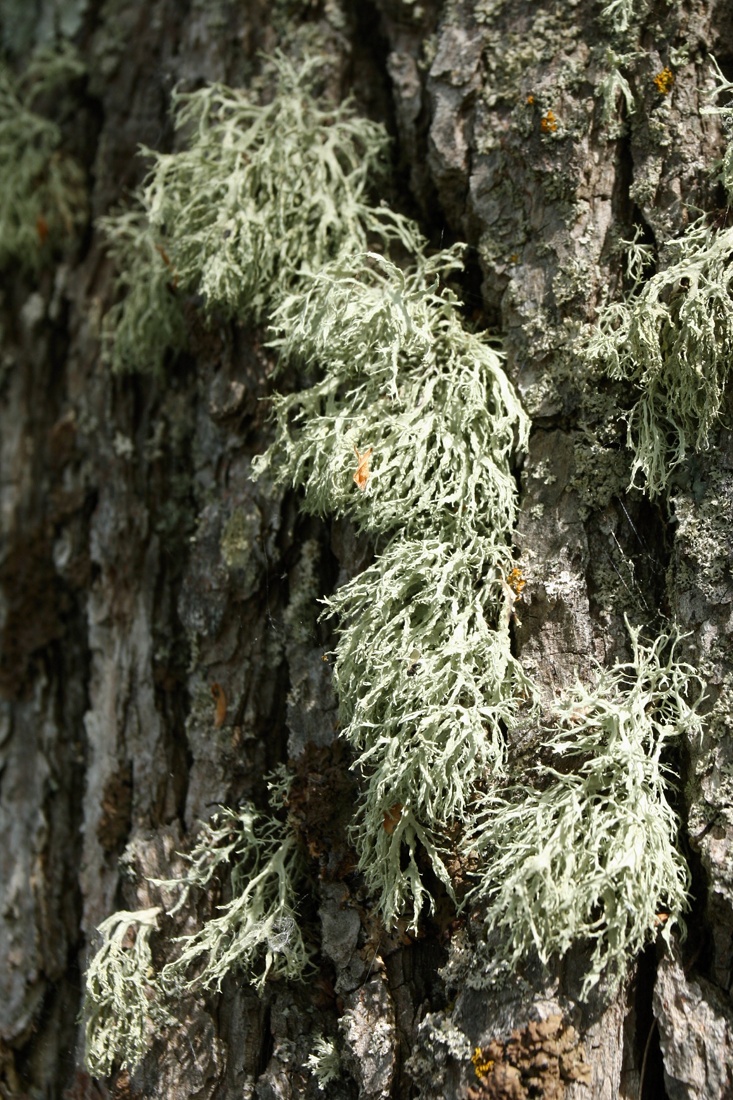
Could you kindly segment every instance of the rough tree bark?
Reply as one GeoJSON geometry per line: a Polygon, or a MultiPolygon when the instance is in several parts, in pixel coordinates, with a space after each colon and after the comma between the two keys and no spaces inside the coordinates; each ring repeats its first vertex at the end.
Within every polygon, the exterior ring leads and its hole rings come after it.
{"type": "Polygon", "coordinates": [[[708,57],[733,67],[731,6],[723,0],[645,0],[631,22],[623,65],[636,109],[616,91],[603,119],[611,31],[600,0],[302,0],[188,0],[39,0],[33,5],[3,0],[0,9],[5,57],[19,73],[35,49],[60,38],[72,39],[86,68],[62,104],[44,103],[88,173],[90,220],[86,233],[35,277],[7,266],[2,275],[0,393],[0,821],[0,1094],[4,1097],[288,1098],[320,1095],[306,1064],[318,1034],[339,1035],[344,1070],[325,1095],[347,1098],[463,1097],[478,1085],[470,1053],[519,1033],[524,1045],[514,1073],[485,1086],[481,1096],[718,1098],[733,1095],[733,835],[729,701],[733,447],[728,426],[655,503],[627,487],[630,463],[617,395],[583,379],[583,363],[567,354],[576,324],[593,319],[599,302],[622,293],[620,246],[639,227],[656,250],[686,226],[691,206],[712,212],[721,201],[710,169],[724,148],[720,125],[699,112],[712,96],[708,57]],[[580,955],[496,992],[471,987],[471,955],[455,946],[462,932],[449,913],[417,938],[385,933],[372,918],[349,865],[347,823],[356,792],[337,730],[335,698],[324,653],[333,642],[308,602],[360,569],[370,550],[348,525],[303,518],[296,497],[249,480],[251,458],[267,446],[271,359],[260,330],[190,321],[191,345],[164,377],[112,375],[100,358],[100,317],[110,303],[112,269],[94,220],[124,200],[145,172],[137,147],[171,148],[170,91],[213,81],[246,87],[259,69],[258,53],[280,47],[295,56],[315,50],[330,58],[330,95],[355,95],[359,111],[386,124],[394,135],[400,206],[418,218],[434,244],[463,238],[470,246],[464,297],[476,323],[502,334],[508,370],[533,420],[532,445],[519,477],[522,512],[515,536],[528,580],[514,645],[527,670],[550,693],[628,653],[623,614],[651,624],[660,608],[689,632],[685,651],[709,684],[710,734],[678,755],[681,842],[694,876],[688,940],[669,952],[650,945],[613,1001],[578,1001],[580,955]],[[156,1039],[140,1070],[95,1082],[84,1069],[79,1025],[83,976],[100,922],[116,909],[140,910],[160,902],[148,878],[169,876],[192,828],[217,806],[264,798],[264,775],[286,760],[294,770],[314,884],[305,923],[320,945],[318,976],[304,986],[271,983],[261,997],[233,974],[219,995],[191,997],[178,1024],[156,1039]],[[675,72],[672,91],[662,95],[653,79],[667,66],[675,72]],[[528,1092],[525,1058],[535,1058],[539,1092],[528,1092]],[[226,717],[215,719],[214,684],[226,696],[226,717]],[[564,1072],[541,1068],[564,1046],[564,1072]]]}

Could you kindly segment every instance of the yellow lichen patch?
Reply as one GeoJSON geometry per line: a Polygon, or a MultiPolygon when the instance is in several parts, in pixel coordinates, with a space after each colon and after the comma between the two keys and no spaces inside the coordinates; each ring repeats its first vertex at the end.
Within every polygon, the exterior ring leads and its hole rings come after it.
{"type": "Polygon", "coordinates": [[[522,593],[526,585],[526,580],[522,571],[519,567],[514,567],[509,573],[506,578],[506,582],[514,594],[517,602],[522,601],[522,593]]]}
{"type": "Polygon", "coordinates": [[[654,83],[659,93],[663,95],[668,95],[675,81],[674,73],[667,67],[666,67],[654,77],[654,83]]]}
{"type": "Polygon", "coordinates": [[[558,122],[554,112],[549,108],[541,119],[540,124],[541,131],[544,133],[553,133],[557,131],[558,127],[558,122]]]}
{"type": "Polygon", "coordinates": [[[494,1060],[490,1059],[485,1059],[482,1049],[477,1046],[471,1059],[474,1066],[474,1070],[477,1078],[485,1077],[493,1068],[494,1064],[494,1060]]]}

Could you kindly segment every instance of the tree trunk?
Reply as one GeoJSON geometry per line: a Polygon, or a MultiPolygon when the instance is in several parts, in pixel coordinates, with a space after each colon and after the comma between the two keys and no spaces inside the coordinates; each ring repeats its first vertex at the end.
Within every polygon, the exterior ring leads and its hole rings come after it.
{"type": "MultiPolygon", "coordinates": [[[[712,170],[726,148],[723,126],[701,110],[715,102],[709,57],[730,68],[731,7],[722,0],[613,0],[449,0],[346,0],[71,2],[1,0],[3,55],[17,77],[41,47],[73,42],[84,68],[56,94],[40,94],[33,108],[62,127],[62,148],[84,167],[89,218],[56,247],[44,237],[51,210],[36,223],[39,263],[6,260],[2,279],[0,389],[0,779],[3,846],[0,856],[0,1096],[41,1098],[421,1097],[716,1098],[733,1095],[733,931],[730,617],[733,444],[725,416],[709,449],[688,453],[672,484],[655,495],[628,486],[632,460],[623,417],[633,404],[632,384],[601,381],[575,349],[580,327],[628,289],[623,262],[637,226],[654,257],[701,211],[715,212],[724,200],[712,170]],[[340,731],[329,654],[335,640],[316,603],[371,562],[375,547],[347,521],[307,517],[296,493],[250,477],[252,460],[273,441],[267,401],[277,389],[265,323],[205,322],[189,302],[186,348],[159,373],[114,374],[101,351],[102,318],[114,299],[113,266],[96,220],[128,202],[147,170],[137,148],[172,149],[171,92],[212,82],[251,88],[267,55],[279,48],[295,59],[314,52],[328,59],[328,95],[335,104],[354,94],[358,110],[394,134],[395,206],[416,218],[435,248],[462,239],[469,245],[462,287],[467,323],[502,337],[506,370],[533,422],[528,454],[517,470],[520,512],[513,539],[526,582],[511,630],[515,655],[547,701],[630,655],[625,616],[654,633],[665,616],[685,632],[684,654],[707,684],[705,734],[688,737],[668,762],[680,777],[672,796],[691,880],[687,938],[648,944],[615,994],[581,995],[584,945],[501,984],[484,983],[469,909],[457,917],[446,895],[418,933],[383,928],[355,870],[348,823],[360,788],[340,731]],[[295,777],[289,805],[308,859],[309,886],[298,913],[317,963],[306,982],[268,981],[261,992],[234,971],[218,990],[192,993],[175,1006],[176,1022],[154,1034],[141,1065],[95,1080],[84,1067],[83,984],[105,917],[169,904],[150,880],[178,875],[198,826],[219,807],[266,806],[265,776],[285,762],[295,777]],[[319,1091],[318,1039],[335,1039],[341,1070],[319,1091]]],[[[182,927],[160,915],[153,963],[166,961],[166,937],[195,929],[194,902],[182,927]]],[[[222,900],[212,893],[195,904],[211,917],[222,900]]]]}

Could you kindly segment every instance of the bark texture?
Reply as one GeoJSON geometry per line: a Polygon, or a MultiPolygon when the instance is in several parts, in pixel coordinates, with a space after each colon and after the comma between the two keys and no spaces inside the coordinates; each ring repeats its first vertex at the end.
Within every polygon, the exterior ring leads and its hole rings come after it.
{"type": "Polygon", "coordinates": [[[35,275],[2,271],[0,378],[0,1096],[11,1098],[352,1098],[463,1097],[722,1098],[733,1094],[733,825],[732,655],[733,441],[725,427],[710,452],[693,457],[668,500],[629,490],[622,389],[590,384],[570,346],[577,327],[622,286],[619,245],[638,225],[657,250],[688,223],[690,206],[713,211],[721,200],[710,170],[724,146],[719,124],[699,111],[712,97],[708,57],[733,65],[731,7],[723,0],[647,0],[629,31],[615,36],[597,0],[404,0],[150,1],[108,0],[1,0],[0,17],[4,55],[21,72],[34,49],[61,37],[74,41],[87,71],[47,113],[61,115],[70,146],[86,169],[92,220],[84,236],[35,275]],[[125,200],[144,172],[137,147],[171,148],[170,91],[216,81],[246,87],[259,70],[258,52],[280,48],[296,56],[314,50],[330,58],[329,93],[338,100],[353,92],[360,110],[393,131],[401,208],[418,216],[434,244],[460,238],[471,245],[464,295],[473,319],[503,335],[508,369],[534,422],[529,455],[520,471],[521,514],[515,537],[528,580],[514,643],[525,667],[549,694],[628,653],[623,613],[653,624],[660,609],[687,630],[686,653],[708,684],[706,738],[684,745],[678,760],[682,844],[694,877],[688,939],[670,952],[648,948],[615,1000],[580,1002],[583,951],[498,990],[481,987],[469,922],[441,912],[418,939],[379,928],[354,874],[347,829],[356,791],[337,729],[336,704],[316,600],[364,566],[371,550],[347,525],[303,518],[296,497],[249,478],[251,459],[267,445],[271,362],[262,331],[190,319],[190,348],[164,377],[111,375],[100,357],[100,317],[111,301],[112,268],[93,220],[125,200]],[[217,805],[264,800],[264,775],[286,760],[296,773],[292,807],[309,855],[313,889],[304,921],[319,955],[316,975],[302,987],[272,982],[261,996],[233,974],[219,994],[192,997],[137,1071],[95,1082],[84,1069],[79,1017],[83,974],[105,916],[161,904],[150,878],[171,876],[194,828],[217,805]],[[343,1071],[322,1093],[308,1064],[318,1036],[337,1037],[343,1071]],[[603,83],[621,46],[636,110],[603,83]],[[661,95],[653,79],[667,65],[675,71],[672,93],[661,95]],[[479,1079],[471,1059],[478,1046],[494,1066],[479,1079]]]}

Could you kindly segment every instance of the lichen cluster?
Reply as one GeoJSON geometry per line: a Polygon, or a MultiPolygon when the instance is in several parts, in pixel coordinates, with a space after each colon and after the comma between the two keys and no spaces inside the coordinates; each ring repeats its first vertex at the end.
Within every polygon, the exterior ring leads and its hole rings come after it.
{"type": "Polygon", "coordinates": [[[385,244],[402,236],[407,222],[367,200],[367,186],[379,181],[386,168],[387,136],[381,126],[356,116],[350,103],[324,105],[307,92],[317,75],[313,60],[297,71],[282,55],[271,60],[279,80],[275,96],[264,107],[245,92],[213,84],[189,94],[173,93],[173,117],[182,148],[169,155],[142,149],[153,161],[149,175],[134,200],[134,208],[100,221],[118,266],[118,285],[123,297],[106,319],[107,354],[116,369],[159,369],[167,349],[182,346],[183,302],[192,297],[203,302],[205,311],[244,321],[259,321],[307,273],[320,270],[326,262],[366,250],[368,242],[385,244]],[[158,329],[152,321],[159,309],[163,316],[158,329]]]}
{"type": "Polygon", "coordinates": [[[276,400],[276,440],[254,467],[304,491],[304,507],[318,514],[346,515],[362,528],[387,540],[370,567],[338,590],[328,603],[340,622],[335,671],[344,736],[355,748],[365,787],[354,830],[362,871],[388,925],[407,911],[412,928],[430,899],[417,868],[420,847],[449,891],[452,887],[440,851],[448,824],[463,815],[474,784],[505,761],[503,726],[518,708],[522,673],[511,654],[503,577],[511,568],[510,536],[517,505],[511,458],[526,440],[527,422],[494,348],[462,325],[456,297],[440,282],[458,266],[456,250],[427,258],[416,228],[402,234],[415,245],[413,263],[401,269],[386,257],[370,252],[330,264],[307,278],[275,309],[272,325],[281,356],[301,362],[315,377],[309,389],[276,400]],[[363,490],[353,481],[354,451],[372,448],[370,475],[363,490]]]}
{"type": "Polygon", "coordinates": [[[481,856],[481,871],[471,899],[481,905],[485,922],[499,945],[494,964],[513,966],[534,954],[545,962],[579,942],[593,945],[581,993],[584,998],[604,974],[612,990],[625,976],[628,964],[659,931],[667,939],[688,906],[689,871],[676,846],[678,820],[667,799],[670,774],[662,759],[670,744],[684,733],[688,738],[701,734],[702,721],[696,710],[702,687],[693,669],[676,656],[677,636],[660,635],[651,645],[641,644],[637,630],[631,630],[633,660],[600,672],[594,688],[580,683],[556,704],[555,719],[542,749],[552,762],[537,765],[534,784],[521,783],[486,794],[470,829],[472,844],[481,856]]]}
{"type": "MultiPolygon", "coordinates": [[[[383,179],[386,136],[378,126],[356,117],[350,105],[330,107],[313,98],[311,67],[299,72],[278,58],[279,88],[266,106],[221,86],[176,98],[181,151],[155,157],[135,211],[105,221],[127,294],[110,317],[109,337],[119,365],[158,365],[182,334],[182,298],[199,301],[210,318],[218,314],[246,323],[269,321],[270,346],[306,375],[307,388],[275,398],[273,444],[254,464],[255,473],[300,490],[304,507],[313,514],[346,517],[373,540],[372,563],[325,601],[338,622],[335,670],[343,738],[352,746],[362,791],[352,832],[365,882],[388,926],[404,916],[413,930],[433,902],[425,877],[425,864],[452,894],[446,853],[463,827],[466,856],[478,860],[473,899],[505,946],[499,960],[514,966],[533,952],[545,961],[581,940],[593,947],[584,993],[606,972],[614,983],[658,926],[668,934],[685,907],[687,872],[675,848],[676,819],[665,798],[661,751],[683,728],[699,722],[688,696],[695,679],[667,635],[645,648],[632,631],[633,659],[558,701],[544,750],[555,762],[539,766],[531,784],[517,784],[507,752],[506,729],[534,714],[535,690],[511,652],[510,624],[521,575],[512,561],[511,538],[518,503],[513,463],[527,442],[528,424],[494,343],[467,328],[450,280],[460,265],[460,248],[431,254],[415,223],[370,198],[369,184],[383,179]],[[158,328],[141,287],[152,282],[152,299],[172,308],[158,328]]],[[[292,835],[248,808],[224,812],[202,833],[183,877],[157,886],[181,891],[173,915],[193,888],[204,889],[229,864],[231,897],[164,968],[156,984],[164,996],[196,985],[219,988],[226,973],[237,968],[260,989],[268,976],[297,977],[309,961],[295,918],[299,854],[292,835]]]]}
{"type": "MultiPolygon", "coordinates": [[[[639,395],[628,417],[628,442],[633,451],[631,482],[654,496],[667,489],[675,472],[693,452],[707,448],[720,421],[733,354],[733,229],[715,227],[704,217],[693,222],[679,238],[669,241],[660,257],[660,269],[645,282],[640,277],[625,300],[607,304],[600,313],[597,327],[588,342],[589,357],[604,368],[611,378],[630,381],[639,395]]],[[[733,200],[733,142],[728,142],[720,177],[733,200]]],[[[733,88],[716,69],[718,93],[729,93],[733,88]]],[[[708,109],[722,116],[729,127],[733,109],[726,106],[708,109]]]]}
{"type": "Polygon", "coordinates": [[[60,126],[37,111],[38,100],[52,88],[80,74],[81,66],[73,54],[66,52],[41,52],[33,60],[23,77],[17,78],[4,64],[0,64],[0,268],[12,263],[20,268],[35,271],[53,250],[70,239],[86,217],[86,195],[84,174],[77,162],[64,151],[63,137],[60,126]]]}
{"type": "MultiPolygon", "coordinates": [[[[184,858],[187,868],[179,877],[153,882],[166,895],[175,895],[167,916],[174,918],[190,898],[218,885],[227,897],[214,917],[204,921],[196,933],[176,939],[181,949],[157,972],[154,966],[150,939],[157,930],[162,906],[136,912],[118,911],[99,926],[102,944],[93,957],[86,975],[84,1007],[86,1063],[93,1075],[107,1076],[115,1065],[133,1068],[141,1061],[155,1033],[175,1022],[167,1007],[192,990],[218,988],[227,974],[239,970],[260,990],[269,976],[298,980],[309,965],[309,954],[297,922],[298,892],[303,872],[302,857],[293,833],[276,818],[258,813],[247,803],[238,810],[224,809],[201,827],[195,847],[184,858]]],[[[282,794],[282,781],[274,783],[273,802],[282,794]]]]}
{"type": "Polygon", "coordinates": [[[93,957],[86,973],[84,1008],[86,1061],[91,1072],[100,1078],[109,1075],[115,1063],[122,1067],[134,1067],[141,1061],[149,1045],[153,1028],[170,1022],[159,998],[152,960],[150,937],[156,930],[161,907],[132,912],[118,911],[104,921],[97,929],[103,943],[93,957]]]}

